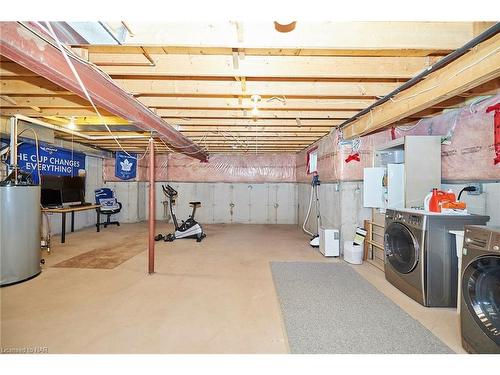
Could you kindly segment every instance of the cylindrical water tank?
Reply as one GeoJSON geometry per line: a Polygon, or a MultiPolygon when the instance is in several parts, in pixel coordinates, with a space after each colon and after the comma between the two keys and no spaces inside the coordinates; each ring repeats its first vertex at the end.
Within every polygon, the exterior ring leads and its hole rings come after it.
{"type": "Polygon", "coordinates": [[[8,186],[0,186],[0,285],[6,285],[18,282],[34,277],[41,272],[40,227],[41,218],[40,199],[40,186],[30,185],[12,185],[8,186]]]}

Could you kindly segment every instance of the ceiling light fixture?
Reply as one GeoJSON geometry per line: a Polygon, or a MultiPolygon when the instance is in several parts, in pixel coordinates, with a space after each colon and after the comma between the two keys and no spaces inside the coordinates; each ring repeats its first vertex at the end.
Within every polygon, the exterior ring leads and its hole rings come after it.
{"type": "Polygon", "coordinates": [[[258,104],[261,100],[261,99],[260,95],[257,95],[255,94],[251,96],[252,105],[253,107],[251,113],[255,121],[258,116],[259,114],[258,104]]]}
{"type": "Polygon", "coordinates": [[[69,129],[74,130],[77,128],[75,123],[75,119],[74,117],[70,117],[70,121],[67,126],[68,126],[69,129]]]}

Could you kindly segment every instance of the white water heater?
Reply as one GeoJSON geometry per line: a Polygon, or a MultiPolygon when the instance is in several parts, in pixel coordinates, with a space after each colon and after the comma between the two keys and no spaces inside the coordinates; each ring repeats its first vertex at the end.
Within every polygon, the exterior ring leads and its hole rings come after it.
{"type": "Polygon", "coordinates": [[[321,227],[319,231],[319,242],[320,244],[319,249],[322,254],[327,257],[335,257],[340,255],[340,237],[339,230],[335,229],[329,229],[321,227]]]}

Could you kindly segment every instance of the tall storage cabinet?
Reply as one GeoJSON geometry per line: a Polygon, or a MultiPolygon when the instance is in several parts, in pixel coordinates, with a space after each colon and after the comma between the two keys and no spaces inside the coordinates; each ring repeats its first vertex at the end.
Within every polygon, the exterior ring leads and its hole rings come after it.
{"type": "Polygon", "coordinates": [[[439,188],[441,184],[441,136],[406,136],[395,140],[375,150],[373,168],[364,168],[364,207],[381,208],[400,208],[423,207],[425,196],[434,188],[439,188]]]}

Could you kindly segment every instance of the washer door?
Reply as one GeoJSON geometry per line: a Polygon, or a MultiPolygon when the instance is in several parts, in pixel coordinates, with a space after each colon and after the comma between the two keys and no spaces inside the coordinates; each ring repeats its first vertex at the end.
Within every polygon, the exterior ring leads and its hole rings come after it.
{"type": "Polygon", "coordinates": [[[471,314],[478,325],[488,337],[492,339],[497,345],[500,345],[500,256],[492,256],[481,257],[475,260],[468,265],[464,272],[462,280],[462,292],[464,300],[471,314]]]}
{"type": "Polygon", "coordinates": [[[385,231],[385,251],[386,259],[395,270],[403,274],[406,274],[412,271],[417,265],[419,257],[419,246],[415,237],[408,227],[398,222],[394,222],[389,224],[385,231]]]}

